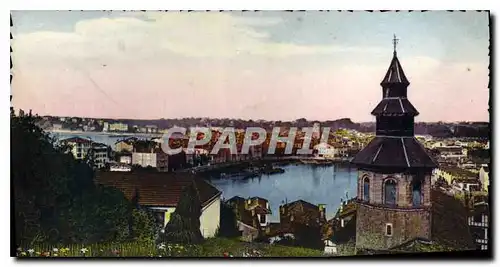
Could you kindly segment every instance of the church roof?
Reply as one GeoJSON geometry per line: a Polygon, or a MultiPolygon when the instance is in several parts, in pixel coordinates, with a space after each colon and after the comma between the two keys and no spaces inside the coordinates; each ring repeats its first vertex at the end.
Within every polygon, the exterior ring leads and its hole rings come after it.
{"type": "Polygon", "coordinates": [[[376,136],[363,150],[356,154],[351,163],[355,164],[359,166],[366,165],[376,167],[417,168],[435,168],[438,166],[431,157],[427,154],[425,149],[415,137],[398,137],[376,136]]]}
{"type": "Polygon", "coordinates": [[[404,115],[409,115],[416,116],[420,113],[416,109],[406,97],[391,97],[389,98],[384,98],[374,109],[371,114],[376,116],[379,115],[397,114],[404,115]]]}
{"type": "Polygon", "coordinates": [[[394,52],[392,60],[385,76],[381,83],[382,86],[385,86],[393,84],[400,84],[408,86],[410,84],[404,73],[403,69],[397,57],[397,56],[396,52],[394,52]]]}

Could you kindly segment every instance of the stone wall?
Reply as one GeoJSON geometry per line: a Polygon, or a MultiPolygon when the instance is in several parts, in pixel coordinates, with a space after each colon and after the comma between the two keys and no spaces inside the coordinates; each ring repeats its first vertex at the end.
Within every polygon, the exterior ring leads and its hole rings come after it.
{"type": "Polygon", "coordinates": [[[424,209],[393,209],[377,207],[369,205],[360,204],[357,212],[356,227],[356,248],[373,249],[387,249],[400,244],[417,237],[431,239],[431,233],[430,229],[431,225],[430,210],[426,208],[424,209]],[[386,236],[386,224],[392,224],[392,236],[386,236]]]}
{"type": "MultiPolygon", "coordinates": [[[[385,194],[383,186],[384,182],[387,178],[392,178],[397,181],[397,185],[396,190],[397,194],[396,199],[397,206],[407,208],[413,206],[412,193],[412,182],[417,176],[414,174],[382,174],[359,170],[358,173],[358,184],[357,191],[358,199],[362,201],[363,195],[363,186],[364,178],[367,177],[370,179],[370,204],[379,205],[383,205],[384,201],[384,194],[385,194]]],[[[429,173],[422,177],[422,204],[425,206],[430,206],[431,173],[429,173]]]]}

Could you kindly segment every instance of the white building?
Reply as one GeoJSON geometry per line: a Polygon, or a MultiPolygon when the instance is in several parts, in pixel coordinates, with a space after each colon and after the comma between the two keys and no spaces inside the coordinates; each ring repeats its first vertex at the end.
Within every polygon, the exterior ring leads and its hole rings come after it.
{"type": "Polygon", "coordinates": [[[326,143],[320,143],[313,148],[318,151],[318,157],[328,159],[333,159],[335,158],[336,150],[334,147],[326,143]]]}
{"type": "Polygon", "coordinates": [[[110,171],[115,172],[131,172],[132,170],[131,166],[130,165],[122,164],[112,164],[110,167],[110,171]]]}
{"type": "Polygon", "coordinates": [[[103,130],[101,131],[106,132],[110,131],[109,130],[109,123],[107,122],[103,122],[103,130]]]}
{"type": "Polygon", "coordinates": [[[97,143],[93,143],[92,145],[92,149],[94,161],[94,166],[99,169],[104,168],[109,161],[109,153],[108,148],[105,144],[97,143]]]}
{"type": "Polygon", "coordinates": [[[119,162],[125,164],[132,164],[132,156],[130,155],[122,155],[124,156],[120,156],[119,162]]]}
{"type": "Polygon", "coordinates": [[[214,237],[220,225],[221,192],[212,185],[203,179],[199,178],[194,178],[188,175],[184,176],[176,175],[168,178],[168,174],[156,173],[149,173],[143,176],[143,174],[130,172],[104,172],[96,174],[96,182],[103,185],[112,186],[122,191],[128,199],[133,199],[138,195],[139,205],[154,212],[158,223],[163,227],[167,225],[176,209],[179,200],[184,190],[193,185],[196,188],[191,192],[196,192],[201,204],[200,231],[204,238],[214,237]],[[147,198],[139,196],[148,196],[147,198]]]}
{"type": "Polygon", "coordinates": [[[328,239],[324,240],[324,242],[325,247],[324,248],[324,253],[327,255],[333,255],[337,254],[337,245],[331,240],[328,239]]]}
{"type": "Polygon", "coordinates": [[[74,158],[80,160],[85,159],[89,152],[92,146],[92,141],[88,139],[86,139],[79,137],[74,137],[66,139],[65,139],[60,142],[67,145],[71,147],[71,153],[73,154],[74,158]]]}
{"type": "Polygon", "coordinates": [[[487,164],[483,164],[485,165],[482,165],[480,170],[479,173],[479,179],[481,184],[482,190],[488,192],[489,180],[489,168],[487,164]]]}
{"type": "Polygon", "coordinates": [[[142,167],[157,167],[157,157],[156,153],[142,153],[134,152],[132,155],[132,164],[134,165],[138,165],[142,167]]]}

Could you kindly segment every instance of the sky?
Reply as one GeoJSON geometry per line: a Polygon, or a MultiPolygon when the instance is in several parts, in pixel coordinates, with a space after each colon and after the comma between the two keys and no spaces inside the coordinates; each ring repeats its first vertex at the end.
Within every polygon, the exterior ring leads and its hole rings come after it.
{"type": "Polygon", "coordinates": [[[408,98],[420,113],[415,121],[489,121],[488,107],[489,91],[489,21],[487,12],[336,12],[307,11],[303,12],[269,11],[257,12],[153,12],[89,11],[13,11],[12,44],[13,77],[12,86],[12,104],[15,109],[31,110],[41,115],[147,119],[198,117],[285,120],[304,118],[311,120],[331,120],[350,117],[354,122],[375,121],[370,113],[382,98],[381,82],[392,58],[392,38],[395,33],[399,41],[397,48],[398,57],[409,80],[408,98]]]}

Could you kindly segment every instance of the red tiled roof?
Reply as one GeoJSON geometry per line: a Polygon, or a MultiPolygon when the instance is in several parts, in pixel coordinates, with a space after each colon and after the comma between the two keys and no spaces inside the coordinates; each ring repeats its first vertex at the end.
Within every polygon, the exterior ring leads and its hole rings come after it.
{"type": "Polygon", "coordinates": [[[180,199],[181,194],[186,187],[190,185],[194,185],[198,192],[198,196],[203,206],[207,205],[215,198],[222,193],[216,188],[201,178],[187,174],[146,173],[131,173],[109,172],[101,172],[97,173],[95,182],[101,185],[115,187],[124,193],[127,199],[131,200],[136,195],[136,189],[139,194],[139,204],[145,206],[175,207],[180,199]]]}

